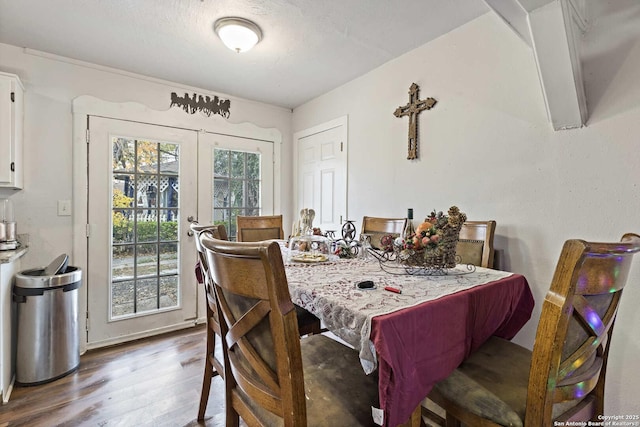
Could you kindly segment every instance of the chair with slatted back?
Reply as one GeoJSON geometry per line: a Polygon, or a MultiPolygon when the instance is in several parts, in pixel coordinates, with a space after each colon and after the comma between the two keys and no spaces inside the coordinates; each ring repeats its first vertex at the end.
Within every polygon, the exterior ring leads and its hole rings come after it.
{"type": "Polygon", "coordinates": [[[375,249],[380,248],[380,239],[386,235],[401,236],[407,224],[407,218],[389,218],[364,216],[361,229],[361,235],[366,233],[370,238],[371,246],[375,249]]]}
{"type": "Polygon", "coordinates": [[[196,223],[192,223],[191,228],[195,236],[196,247],[198,255],[198,263],[196,267],[196,277],[205,290],[207,325],[205,367],[198,416],[198,420],[203,420],[207,405],[211,384],[212,378],[219,374],[224,379],[221,345],[216,345],[216,336],[221,337],[221,332],[214,292],[209,279],[209,274],[204,249],[200,243],[201,236],[205,234],[216,239],[227,240],[228,238],[225,225],[200,225],[196,223]]]}
{"type": "MultiPolygon", "coordinates": [[[[274,215],[272,216],[237,216],[236,225],[237,223],[237,242],[254,242],[275,239],[284,239],[283,222],[282,215],[274,215]]],[[[323,332],[324,330],[319,319],[308,311],[296,305],[299,328],[301,335],[316,334],[323,332]]]]}
{"type": "Polygon", "coordinates": [[[270,216],[236,216],[236,223],[237,229],[236,240],[239,242],[254,242],[275,239],[284,239],[283,220],[282,215],[272,215],[270,216]]]}
{"type": "Polygon", "coordinates": [[[456,249],[456,255],[461,259],[460,263],[489,268],[494,268],[494,249],[493,244],[496,225],[496,221],[491,220],[489,221],[466,221],[461,228],[459,238],[456,249]]]}
{"type": "Polygon", "coordinates": [[[436,385],[428,397],[447,411],[447,425],[459,425],[459,421],[470,426],[534,426],[569,425],[568,420],[586,423],[589,419],[597,423],[604,410],[605,377],[614,324],[633,256],[640,250],[640,236],[626,233],[618,243],[594,243],[581,240],[569,240],[564,244],[549,290],[543,304],[533,351],[503,339],[492,337],[467,359],[447,378],[436,385]]]}
{"type": "Polygon", "coordinates": [[[378,406],[378,384],[375,376],[366,376],[360,364],[358,352],[321,334],[300,339],[294,306],[291,301],[281,251],[277,242],[267,241],[250,243],[230,242],[203,237],[202,243],[206,250],[221,316],[226,366],[225,385],[227,426],[239,426],[239,416],[250,426],[337,426],[374,426],[370,406],[378,406]]]}
{"type": "Polygon", "coordinates": [[[216,337],[221,337],[221,332],[218,313],[216,305],[214,291],[210,282],[208,268],[205,251],[200,242],[201,236],[206,235],[217,239],[228,240],[226,229],[223,225],[200,225],[193,222],[190,226],[194,233],[198,258],[198,262],[196,266],[196,276],[199,283],[205,289],[207,326],[205,367],[198,416],[197,420],[203,420],[206,411],[212,378],[219,374],[224,379],[224,374],[222,358],[221,345],[216,345],[216,337]]]}

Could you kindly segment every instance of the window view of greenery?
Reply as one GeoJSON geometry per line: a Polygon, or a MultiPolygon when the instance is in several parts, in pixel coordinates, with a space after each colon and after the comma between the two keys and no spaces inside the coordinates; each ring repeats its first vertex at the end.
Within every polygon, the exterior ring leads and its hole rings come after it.
{"type": "Polygon", "coordinates": [[[179,195],[179,145],[124,137],[113,137],[112,180],[112,244],[111,267],[111,318],[121,318],[179,306],[179,260],[178,241],[179,195]]]}
{"type": "Polygon", "coordinates": [[[213,199],[213,223],[218,224],[224,224],[230,239],[235,240],[236,234],[236,217],[240,215],[257,216],[261,211],[260,188],[261,183],[260,160],[260,154],[222,149],[215,149],[213,155],[214,172],[213,199]]]}

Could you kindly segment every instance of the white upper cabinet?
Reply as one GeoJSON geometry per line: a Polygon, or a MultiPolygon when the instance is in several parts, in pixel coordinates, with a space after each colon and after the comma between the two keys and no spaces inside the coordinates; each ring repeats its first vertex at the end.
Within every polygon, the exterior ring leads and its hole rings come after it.
{"type": "Polygon", "coordinates": [[[0,72],[0,187],[17,189],[21,189],[23,184],[23,167],[22,163],[23,147],[23,110],[24,88],[18,76],[8,73],[0,72]]]}

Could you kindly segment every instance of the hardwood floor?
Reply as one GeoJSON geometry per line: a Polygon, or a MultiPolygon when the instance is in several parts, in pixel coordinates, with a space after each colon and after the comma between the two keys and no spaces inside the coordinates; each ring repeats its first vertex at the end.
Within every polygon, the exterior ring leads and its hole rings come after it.
{"type": "Polygon", "coordinates": [[[37,386],[15,387],[7,404],[0,407],[0,427],[9,426],[137,426],[202,426],[213,427],[224,426],[224,381],[218,377],[213,378],[205,422],[200,423],[196,421],[203,377],[206,328],[202,325],[194,328],[113,347],[89,351],[81,357],[80,367],[77,371],[53,382],[37,386]]]}

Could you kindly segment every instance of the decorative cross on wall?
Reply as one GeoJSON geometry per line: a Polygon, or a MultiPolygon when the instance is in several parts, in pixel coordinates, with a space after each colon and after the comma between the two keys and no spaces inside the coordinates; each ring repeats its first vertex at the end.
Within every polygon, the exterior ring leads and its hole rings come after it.
{"type": "Polygon", "coordinates": [[[419,86],[414,82],[410,87],[409,93],[410,97],[409,101],[405,106],[401,106],[396,109],[394,113],[395,117],[409,116],[408,147],[408,158],[409,160],[418,158],[418,127],[417,116],[421,111],[430,109],[438,102],[433,98],[427,98],[423,100],[419,100],[419,86]]]}

